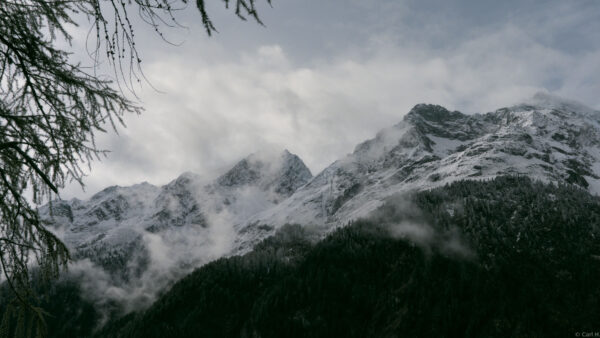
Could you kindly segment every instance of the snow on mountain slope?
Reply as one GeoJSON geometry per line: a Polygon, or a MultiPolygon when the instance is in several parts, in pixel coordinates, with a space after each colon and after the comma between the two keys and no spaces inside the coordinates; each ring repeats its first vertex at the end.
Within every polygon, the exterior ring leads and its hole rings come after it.
{"type": "MultiPolygon", "coordinates": [[[[233,225],[241,223],[254,214],[272,207],[289,196],[298,188],[310,180],[312,175],[301,159],[287,151],[275,154],[253,154],[242,160],[230,170],[212,182],[207,182],[197,175],[188,172],[160,188],[147,183],[138,184],[130,187],[108,187],[87,200],[55,201],[39,209],[41,216],[69,247],[76,261],[88,259],[110,275],[111,280],[121,287],[130,286],[127,292],[145,288],[144,284],[162,278],[162,282],[152,287],[152,292],[157,291],[166,283],[200,265],[230,252],[236,235],[233,225]]],[[[120,297],[127,293],[121,291],[120,297]]]]}
{"type": "Polygon", "coordinates": [[[203,263],[222,256],[246,252],[285,223],[314,224],[325,233],[354,219],[365,216],[380,205],[388,196],[407,191],[429,189],[462,179],[486,179],[505,174],[525,175],[546,181],[574,184],[596,194],[600,193],[600,113],[583,105],[546,94],[538,94],[525,103],[483,114],[467,115],[435,105],[417,104],[400,123],[380,131],[374,138],[357,145],[353,153],[335,162],[314,177],[298,157],[286,151],[277,155],[261,154],[250,155],[214,181],[206,182],[196,175],[187,173],[161,188],[145,183],[129,187],[110,187],[93,196],[89,201],[55,201],[51,218],[48,206],[41,208],[40,213],[57,230],[78,259],[87,258],[101,266],[128,288],[119,294],[123,297],[129,292],[157,292],[169,282],[203,263]]]}
{"type": "Polygon", "coordinates": [[[456,111],[452,112],[438,105],[418,104],[404,117],[403,121],[378,133],[375,138],[359,144],[351,154],[329,166],[306,185],[297,190],[291,197],[274,207],[252,217],[241,231],[247,237],[239,240],[237,249],[241,252],[249,250],[252,243],[267,235],[264,225],[278,226],[285,223],[326,224],[326,228],[336,227],[367,214],[381,204],[386,197],[399,192],[428,189],[463,179],[484,179],[506,174],[522,174],[546,181],[575,184],[596,194],[600,193],[600,113],[578,103],[539,93],[526,103],[484,114],[466,115],[456,111]]]}

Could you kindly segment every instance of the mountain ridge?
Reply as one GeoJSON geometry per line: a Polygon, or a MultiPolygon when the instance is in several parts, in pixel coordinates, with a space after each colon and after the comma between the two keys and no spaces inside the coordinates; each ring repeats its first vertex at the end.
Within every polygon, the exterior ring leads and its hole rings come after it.
{"type": "Polygon", "coordinates": [[[600,113],[584,106],[546,94],[538,94],[528,102],[486,113],[468,115],[436,105],[418,104],[398,124],[380,131],[374,138],[358,144],[353,153],[333,163],[284,202],[256,216],[248,222],[250,227],[254,224],[281,225],[287,223],[301,223],[325,222],[334,228],[366,215],[380,205],[385,198],[399,192],[430,189],[461,179],[487,179],[502,175],[525,175],[548,182],[564,182],[577,185],[596,194],[600,193],[600,113]]]}
{"type": "Polygon", "coordinates": [[[109,274],[108,288],[123,289],[119,294],[133,293],[139,285],[150,284],[149,294],[156,293],[197,266],[227,254],[231,251],[233,226],[255,213],[278,203],[313,176],[300,158],[286,150],[280,153],[254,154],[243,159],[227,173],[211,182],[196,174],[187,172],[161,187],[143,183],[127,187],[113,186],[105,188],[86,201],[76,199],[55,201],[40,208],[39,212],[42,219],[65,243],[71,251],[75,262],[89,260],[94,268],[102,270],[109,274]],[[147,283],[161,275],[160,283],[147,283]],[[227,174],[237,180],[224,181],[227,174]]]}
{"type": "Polygon", "coordinates": [[[74,200],[53,202],[53,217],[48,206],[42,207],[40,213],[74,251],[77,259],[87,258],[115,275],[119,281],[141,280],[149,275],[172,271],[175,279],[189,269],[220,257],[250,252],[256,244],[287,223],[320,225],[320,233],[325,234],[354,220],[365,216],[383,204],[386,199],[395,194],[430,189],[460,180],[484,180],[506,175],[524,175],[547,182],[561,182],[571,184],[596,194],[600,193],[600,112],[571,101],[544,94],[539,94],[524,103],[490,112],[469,115],[447,109],[439,105],[419,104],[409,111],[400,122],[377,133],[375,137],[358,144],[352,153],[336,161],[313,177],[300,158],[286,150],[277,154],[253,154],[243,159],[212,182],[205,182],[195,174],[185,173],[161,188],[144,183],[130,187],[108,187],[86,201],[74,200]],[[160,246],[161,257],[153,257],[148,247],[160,246]],[[162,270],[151,271],[156,263],[162,270]],[[180,270],[169,266],[188,267],[180,270]],[[137,265],[145,268],[130,269],[137,265]]]}

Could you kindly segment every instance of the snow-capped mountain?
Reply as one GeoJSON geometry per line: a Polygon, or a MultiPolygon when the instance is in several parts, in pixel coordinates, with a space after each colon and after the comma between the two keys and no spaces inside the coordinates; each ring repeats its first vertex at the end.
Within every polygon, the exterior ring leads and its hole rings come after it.
{"type": "MultiPolygon", "coordinates": [[[[466,115],[437,105],[421,104],[415,106],[400,123],[381,131],[372,139],[359,144],[351,154],[333,163],[282,203],[252,217],[244,231],[257,240],[266,234],[257,228],[258,224],[280,225],[285,223],[326,224],[325,229],[330,229],[367,214],[379,206],[386,197],[404,191],[428,189],[461,179],[484,179],[506,174],[525,175],[546,181],[571,183],[596,194],[600,193],[600,113],[575,102],[540,93],[525,103],[483,114],[466,115]]],[[[245,243],[239,242],[241,252],[251,248],[245,243]]]]}
{"type": "Polygon", "coordinates": [[[41,208],[40,213],[57,231],[78,258],[89,258],[123,281],[132,279],[143,280],[149,274],[160,276],[173,266],[182,267],[184,272],[202,263],[222,256],[246,252],[285,223],[313,224],[321,227],[324,233],[375,210],[389,196],[402,192],[434,188],[461,179],[485,179],[507,174],[525,175],[546,181],[573,184],[596,194],[600,193],[600,113],[583,105],[546,94],[538,94],[527,102],[487,113],[468,115],[436,105],[418,104],[397,124],[381,131],[372,139],[357,145],[353,153],[335,162],[314,177],[298,157],[286,151],[276,156],[255,154],[244,159],[214,181],[207,182],[188,172],[161,188],[144,183],[128,187],[110,187],[96,194],[89,200],[54,201],[52,205],[53,217],[48,206],[41,208]]]}
{"type": "Polygon", "coordinates": [[[55,201],[41,208],[40,215],[60,236],[71,250],[76,259],[88,258],[123,281],[137,278],[146,272],[146,268],[156,260],[167,260],[175,265],[190,266],[227,254],[230,250],[232,225],[241,223],[252,215],[270,208],[291,195],[296,189],[309,181],[312,175],[301,159],[287,151],[277,154],[253,154],[242,160],[230,170],[212,182],[207,182],[197,175],[190,173],[185,173],[165,186],[159,187],[146,183],[125,187],[114,186],[106,188],[85,201],[76,199],[55,201]],[[153,246],[162,248],[161,257],[155,257],[156,250],[153,246]]]}

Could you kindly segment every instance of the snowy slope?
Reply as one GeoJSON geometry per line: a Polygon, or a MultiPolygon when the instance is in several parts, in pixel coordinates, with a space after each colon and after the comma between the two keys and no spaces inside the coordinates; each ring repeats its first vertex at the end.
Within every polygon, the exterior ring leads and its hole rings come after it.
{"type": "Polygon", "coordinates": [[[330,229],[367,214],[381,204],[386,197],[399,192],[428,189],[461,179],[484,179],[506,174],[522,174],[546,181],[575,184],[596,194],[600,193],[600,113],[575,102],[565,100],[546,94],[538,94],[526,103],[484,114],[466,115],[456,111],[452,112],[440,106],[424,104],[417,105],[396,125],[379,132],[375,138],[359,144],[351,154],[331,165],[282,203],[251,218],[244,228],[247,238],[238,241],[240,252],[247,251],[251,246],[247,244],[264,236],[263,231],[257,230],[258,225],[265,224],[277,226],[285,223],[324,224],[330,229]]]}
{"type": "Polygon", "coordinates": [[[150,266],[164,263],[179,266],[194,266],[229,253],[235,237],[233,225],[241,223],[251,216],[274,206],[291,195],[294,191],[312,178],[310,171],[299,158],[287,151],[277,154],[253,154],[242,160],[230,170],[212,182],[207,182],[197,175],[190,173],[185,173],[165,186],[157,187],[147,183],[138,184],[130,187],[108,187],[85,201],[75,199],[68,201],[56,201],[40,209],[40,214],[65,242],[76,259],[88,258],[122,281],[141,278],[150,266]]]}
{"type": "Polygon", "coordinates": [[[578,103],[543,94],[538,94],[530,100],[521,104],[483,114],[467,115],[435,105],[417,104],[399,123],[381,131],[372,139],[357,145],[353,153],[335,162],[314,177],[298,157],[288,152],[250,155],[214,181],[206,182],[196,175],[187,172],[165,186],[159,187],[144,183],[128,187],[109,187],[87,200],[54,201],[52,217],[48,206],[41,208],[40,212],[72,250],[76,259],[87,258],[103,268],[123,285],[131,286],[130,290],[139,290],[152,284],[151,292],[156,292],[169,281],[185,274],[193,268],[218,257],[246,252],[285,223],[315,224],[325,233],[352,220],[366,215],[383,203],[386,198],[396,193],[434,188],[460,179],[486,179],[505,174],[527,175],[541,180],[573,184],[596,194],[600,193],[600,113],[578,103]]]}

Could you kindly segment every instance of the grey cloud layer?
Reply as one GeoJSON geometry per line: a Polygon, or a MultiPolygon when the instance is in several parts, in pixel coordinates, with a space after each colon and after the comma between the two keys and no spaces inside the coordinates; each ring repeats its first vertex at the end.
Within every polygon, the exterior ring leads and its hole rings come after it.
{"type": "Polygon", "coordinates": [[[150,80],[163,94],[146,88],[139,93],[147,112],[139,117],[129,117],[120,137],[110,134],[101,136],[98,144],[113,151],[107,159],[93,164],[93,170],[87,179],[88,193],[84,194],[76,185],[67,187],[62,197],[85,196],[107,185],[127,185],[142,181],[163,184],[187,170],[212,176],[238,159],[263,147],[279,146],[299,155],[315,173],[382,128],[398,122],[414,104],[424,102],[440,104],[466,112],[486,111],[521,101],[539,90],[548,90],[600,109],[600,21],[600,4],[582,1],[568,5],[563,2],[553,2],[501,5],[491,3],[469,7],[462,3],[438,2],[436,6],[410,2],[380,1],[333,1],[325,5],[309,1],[300,4],[282,3],[263,10],[267,28],[239,22],[228,13],[215,12],[215,20],[222,33],[207,41],[188,15],[183,17],[198,37],[190,38],[182,47],[143,47],[142,52],[148,55],[144,70],[150,80]]]}

